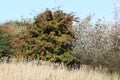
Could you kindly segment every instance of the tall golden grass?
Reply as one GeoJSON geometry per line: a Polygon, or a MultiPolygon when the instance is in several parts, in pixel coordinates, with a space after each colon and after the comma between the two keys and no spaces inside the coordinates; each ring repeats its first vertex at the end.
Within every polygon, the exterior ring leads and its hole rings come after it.
{"type": "Polygon", "coordinates": [[[8,63],[4,62],[0,63],[0,80],[120,80],[120,76],[119,75],[114,73],[115,74],[110,74],[106,72],[102,71],[103,72],[95,70],[88,68],[85,66],[80,66],[82,67],[78,70],[68,70],[64,67],[62,66],[60,67],[56,65],[56,66],[52,64],[46,63],[36,64],[35,60],[34,62],[14,62],[8,63]]]}

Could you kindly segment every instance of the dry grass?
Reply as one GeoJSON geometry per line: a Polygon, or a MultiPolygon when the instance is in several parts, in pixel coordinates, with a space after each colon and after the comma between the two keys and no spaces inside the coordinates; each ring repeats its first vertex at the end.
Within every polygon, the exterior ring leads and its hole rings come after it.
{"type": "Polygon", "coordinates": [[[25,63],[23,62],[16,63],[16,62],[9,63],[3,62],[4,63],[0,63],[0,80],[120,80],[120,76],[117,74],[109,74],[105,72],[96,71],[91,69],[89,69],[84,66],[82,66],[80,70],[71,70],[71,71],[64,69],[66,68],[61,67],[57,67],[57,69],[54,65],[48,64],[44,64],[38,65],[32,62],[25,63]]]}

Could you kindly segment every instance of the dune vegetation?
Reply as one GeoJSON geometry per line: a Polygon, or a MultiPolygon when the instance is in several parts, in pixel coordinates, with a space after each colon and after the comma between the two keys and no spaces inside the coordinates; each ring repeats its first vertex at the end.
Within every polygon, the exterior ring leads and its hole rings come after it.
{"type": "Polygon", "coordinates": [[[88,67],[89,66],[81,66],[81,68],[77,70],[70,70],[66,69],[62,64],[62,66],[48,63],[44,62],[39,62],[41,63],[37,64],[36,61],[30,62],[14,62],[16,61],[9,63],[5,63],[7,62],[0,63],[0,80],[120,80],[120,76],[117,74],[116,73],[110,74],[104,71],[94,70],[93,69],[88,67]]]}

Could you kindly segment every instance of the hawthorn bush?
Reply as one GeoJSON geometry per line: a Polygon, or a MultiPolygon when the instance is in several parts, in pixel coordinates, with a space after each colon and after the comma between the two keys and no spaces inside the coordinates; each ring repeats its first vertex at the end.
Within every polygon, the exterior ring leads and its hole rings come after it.
{"type": "Polygon", "coordinates": [[[117,26],[113,24],[107,23],[103,20],[102,19],[98,19],[94,25],[93,25],[90,20],[92,18],[88,16],[88,17],[85,18],[79,22],[79,26],[75,26],[78,28],[74,29],[76,32],[76,34],[78,37],[77,41],[74,42],[75,48],[73,50],[73,54],[80,60],[81,64],[90,65],[94,67],[94,68],[96,67],[100,67],[107,68],[109,72],[115,72],[115,71],[120,73],[120,25],[117,25],[117,26]]]}
{"type": "Polygon", "coordinates": [[[77,21],[77,18],[73,18],[75,17],[71,14],[64,13],[62,10],[58,10],[54,12],[51,11],[47,9],[47,10],[40,14],[35,17],[34,20],[33,24],[31,24],[29,28],[26,30],[15,36],[14,41],[13,39],[13,44],[14,46],[13,51],[15,52],[15,56],[18,58],[20,58],[22,57],[26,59],[38,59],[46,61],[57,62],[61,63],[62,62],[68,65],[72,63],[73,64],[74,62],[78,62],[76,58],[72,55],[72,40],[75,39],[75,35],[72,29],[72,23],[73,21],[77,21]]]}

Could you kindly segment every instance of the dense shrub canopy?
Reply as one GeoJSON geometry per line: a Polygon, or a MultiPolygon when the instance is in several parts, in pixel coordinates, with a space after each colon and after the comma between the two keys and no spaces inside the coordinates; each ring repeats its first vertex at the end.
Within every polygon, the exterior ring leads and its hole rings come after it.
{"type": "Polygon", "coordinates": [[[47,9],[46,11],[42,13],[35,17],[33,24],[32,23],[30,28],[29,26],[29,29],[23,32],[16,36],[14,40],[13,39],[14,48],[14,52],[17,52],[14,54],[18,57],[21,56],[28,59],[33,59],[35,58],[47,61],[55,62],[59,62],[68,63],[74,61],[75,61],[75,59],[72,54],[72,40],[76,38],[75,37],[74,33],[72,29],[72,22],[75,20],[73,15],[65,13],[61,10],[56,10],[58,11],[53,12],[47,9]]]}
{"type": "Polygon", "coordinates": [[[95,66],[93,67],[98,67],[100,66],[108,68],[108,70],[112,72],[115,71],[120,72],[120,37],[119,39],[120,33],[120,25],[110,24],[106,22],[102,19],[98,19],[94,25],[92,24],[90,20],[92,18],[89,16],[85,18],[79,22],[79,26],[77,26],[75,30],[76,30],[76,33],[75,33],[78,37],[77,41],[74,42],[75,47],[73,51],[73,52],[78,59],[80,60],[81,64],[85,64],[95,66]]]}

